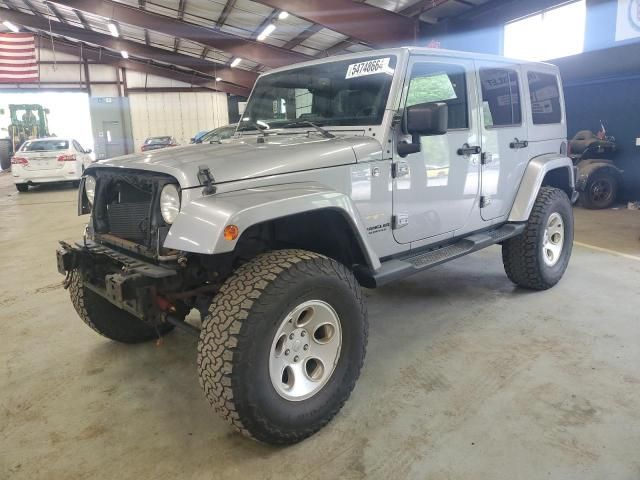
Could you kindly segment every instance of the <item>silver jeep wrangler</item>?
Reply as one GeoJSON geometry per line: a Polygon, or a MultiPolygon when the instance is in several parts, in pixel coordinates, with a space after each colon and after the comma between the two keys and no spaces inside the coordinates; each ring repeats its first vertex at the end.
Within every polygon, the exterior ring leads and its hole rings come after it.
{"type": "Polygon", "coordinates": [[[266,443],[290,444],[308,437],[328,423],[349,397],[363,364],[369,327],[361,287],[374,288],[495,244],[501,244],[506,275],[520,287],[543,290],[559,282],[570,259],[573,236],[574,169],[567,150],[563,94],[556,66],[414,47],[373,51],[320,60],[271,71],[258,78],[234,137],[221,143],[193,145],[132,155],[99,162],[86,169],[79,191],[79,214],[90,214],[84,238],[75,245],[62,243],[57,255],[59,272],[65,273],[73,305],[84,322],[104,336],[127,344],[156,339],[177,327],[199,334],[197,365],[204,394],[217,411],[243,434],[266,443]],[[183,320],[195,308],[202,314],[201,330],[183,320]]]}

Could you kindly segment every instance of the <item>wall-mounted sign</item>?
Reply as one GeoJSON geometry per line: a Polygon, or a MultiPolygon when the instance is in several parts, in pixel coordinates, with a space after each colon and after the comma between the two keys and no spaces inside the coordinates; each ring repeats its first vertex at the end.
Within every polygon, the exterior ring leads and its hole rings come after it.
{"type": "Polygon", "coordinates": [[[640,38],[640,0],[618,0],[616,31],[616,41],[620,41],[635,38],[640,38]]]}

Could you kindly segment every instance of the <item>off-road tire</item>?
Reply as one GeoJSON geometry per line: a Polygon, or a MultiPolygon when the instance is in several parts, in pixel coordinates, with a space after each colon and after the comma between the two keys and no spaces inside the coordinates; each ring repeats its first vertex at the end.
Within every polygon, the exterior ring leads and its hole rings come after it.
{"type": "Polygon", "coordinates": [[[571,255],[574,229],[572,208],[566,193],[559,189],[550,187],[541,187],[525,229],[523,233],[504,242],[502,246],[502,258],[506,274],[510,280],[521,287],[537,290],[545,290],[555,285],[562,277],[567,267],[571,255]],[[544,261],[542,250],[545,229],[549,218],[555,212],[559,213],[564,223],[564,241],[560,257],[554,266],[548,266],[544,261]]]}
{"type": "Polygon", "coordinates": [[[589,176],[584,191],[580,194],[581,205],[588,209],[603,209],[610,208],[616,201],[618,195],[619,185],[618,180],[612,173],[605,171],[596,171],[589,176]],[[609,185],[610,193],[605,199],[598,199],[594,197],[594,189],[597,184],[605,182],[609,185]]]}
{"type": "Polygon", "coordinates": [[[84,287],[82,277],[78,271],[74,270],[71,275],[71,280],[69,288],[71,300],[76,311],[85,324],[104,337],[123,343],[134,344],[157,339],[174,329],[173,325],[163,324],[155,328],[136,317],[114,305],[94,292],[84,287]]]}
{"type": "Polygon", "coordinates": [[[368,331],[367,313],[361,290],[353,274],[344,265],[322,255],[302,250],[281,250],[265,253],[240,266],[224,284],[214,299],[204,320],[199,342],[197,359],[200,382],[207,398],[217,412],[242,434],[265,443],[281,445],[296,443],[312,435],[328,423],[337,413],[351,394],[361,369],[365,355],[368,331]],[[342,330],[342,345],[335,370],[327,382],[315,395],[300,401],[290,401],[279,395],[271,382],[269,374],[269,357],[272,341],[281,322],[294,307],[310,299],[322,300],[330,304],[339,316],[342,330]]]}
{"type": "Polygon", "coordinates": [[[6,170],[10,169],[11,165],[11,144],[10,140],[6,139],[0,139],[0,170],[6,170]]]}
{"type": "Polygon", "coordinates": [[[23,184],[15,184],[17,191],[23,193],[28,191],[29,187],[29,185],[25,183],[21,183],[23,184]]]}

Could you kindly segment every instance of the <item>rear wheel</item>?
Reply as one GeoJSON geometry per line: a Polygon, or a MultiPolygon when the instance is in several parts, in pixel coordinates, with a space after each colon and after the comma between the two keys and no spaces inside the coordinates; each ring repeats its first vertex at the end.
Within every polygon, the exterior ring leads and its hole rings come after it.
{"type": "Polygon", "coordinates": [[[571,255],[573,239],[573,214],[570,202],[566,194],[561,190],[549,187],[542,187],[539,193],[531,213],[524,232],[520,235],[503,242],[502,253],[504,267],[509,279],[518,285],[529,289],[544,290],[554,286],[562,277],[567,267],[571,255]]]}
{"type": "Polygon", "coordinates": [[[592,174],[588,178],[585,190],[581,196],[582,202],[585,208],[592,209],[603,209],[611,207],[615,203],[618,190],[618,182],[615,176],[607,171],[597,171],[592,174]]]}
{"type": "Polygon", "coordinates": [[[365,354],[367,335],[367,317],[360,288],[351,272],[338,262],[318,254],[301,250],[283,250],[263,254],[243,265],[227,280],[215,298],[204,321],[198,348],[198,369],[206,397],[218,412],[240,432],[259,441],[274,444],[290,444],[300,441],[318,431],[335,416],[349,396],[359,375],[365,354]]]}
{"type": "Polygon", "coordinates": [[[29,188],[29,185],[27,184],[15,184],[16,188],[18,192],[27,192],[29,188]]]}
{"type": "Polygon", "coordinates": [[[163,324],[155,328],[116,306],[84,286],[81,274],[75,269],[71,274],[71,282],[69,288],[72,304],[85,324],[103,336],[115,341],[131,344],[138,343],[159,338],[172,330],[173,326],[169,324],[163,324]]]}

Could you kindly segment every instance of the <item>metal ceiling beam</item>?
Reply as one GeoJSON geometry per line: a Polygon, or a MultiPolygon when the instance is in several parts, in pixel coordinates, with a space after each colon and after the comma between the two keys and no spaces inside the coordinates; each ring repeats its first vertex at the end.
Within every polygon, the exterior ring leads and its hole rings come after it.
{"type": "Polygon", "coordinates": [[[85,29],[90,30],[91,30],[91,27],[82,13],[83,12],[81,12],[77,10],[73,10],[73,11],[76,16],[80,21],[85,29]]]}
{"type": "Polygon", "coordinates": [[[220,50],[227,52],[234,56],[246,59],[272,67],[279,67],[311,59],[308,56],[262,43],[248,40],[222,31],[183,21],[143,10],[110,0],[54,0],[58,5],[74,9],[78,9],[104,18],[118,21],[141,28],[145,28],[176,37],[187,39],[220,50]]]}
{"type": "Polygon", "coordinates": [[[414,43],[417,37],[418,29],[418,20],[411,19],[390,11],[384,10],[365,3],[355,3],[350,0],[255,0],[258,2],[280,10],[284,10],[308,21],[319,24],[348,36],[373,45],[380,46],[414,43]]]}
{"type": "Polygon", "coordinates": [[[450,0],[421,0],[404,9],[400,10],[400,14],[411,17],[416,17],[448,2],[450,0]]]}
{"type": "Polygon", "coordinates": [[[132,59],[125,59],[114,53],[85,46],[81,49],[79,44],[74,44],[46,35],[42,35],[46,40],[46,44],[44,48],[53,41],[56,51],[78,56],[82,55],[82,59],[98,63],[104,63],[140,72],[172,79],[197,86],[241,96],[248,96],[249,90],[245,88],[221,82],[215,82],[208,78],[166,67],[156,65],[132,59]]]}
{"type": "Polygon", "coordinates": [[[236,3],[236,0],[228,0],[223,9],[217,21],[216,20],[216,25],[218,28],[224,25],[231,11],[234,7],[236,3]]]}
{"type": "Polygon", "coordinates": [[[255,73],[246,70],[231,68],[192,56],[172,52],[172,51],[146,45],[142,43],[115,37],[97,32],[54,21],[50,22],[45,18],[16,11],[3,10],[2,17],[16,24],[46,32],[50,31],[55,34],[94,44],[118,52],[125,50],[133,55],[193,69],[209,75],[220,77],[223,81],[236,84],[246,88],[251,88],[257,77],[255,73]]]}
{"type": "Polygon", "coordinates": [[[324,28],[322,25],[316,24],[311,24],[308,28],[299,33],[298,35],[287,42],[282,48],[290,49],[302,43],[313,35],[318,32],[324,28]]]}

